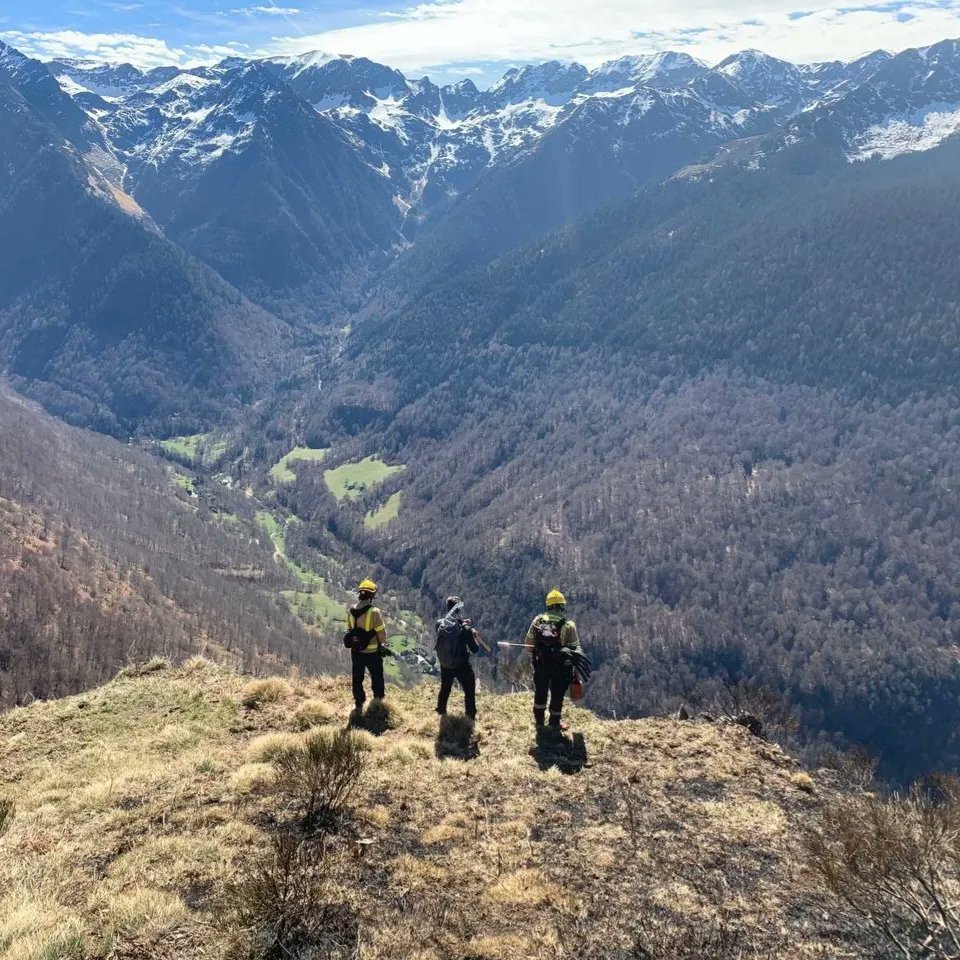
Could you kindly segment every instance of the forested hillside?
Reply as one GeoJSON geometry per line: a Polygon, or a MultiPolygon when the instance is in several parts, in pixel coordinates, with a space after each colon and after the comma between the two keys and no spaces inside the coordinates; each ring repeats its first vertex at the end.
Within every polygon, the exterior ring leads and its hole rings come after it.
{"type": "Polygon", "coordinates": [[[340,387],[301,415],[307,436],[365,427],[352,443],[408,467],[391,488],[403,491],[399,516],[380,532],[362,522],[383,491],[340,505],[309,477],[287,496],[310,530],[334,527],[431,602],[451,590],[467,593],[482,625],[499,638],[517,639],[549,584],[565,585],[600,668],[592,696],[618,715],[665,708],[725,678],[750,678],[787,695],[810,738],[862,743],[881,754],[887,773],[905,777],[960,760],[953,717],[959,689],[957,595],[951,576],[960,552],[956,476],[960,459],[960,414],[955,393],[958,280],[953,261],[960,205],[955,144],[936,152],[885,164],[819,170],[785,164],[759,175],[719,167],[675,179],[518,255],[451,281],[387,314],[372,308],[350,337],[345,364],[355,388],[340,387]]]}
{"type": "Polygon", "coordinates": [[[0,708],[30,699],[67,695],[102,681],[124,665],[158,656],[178,659],[198,651],[252,669],[269,670],[295,663],[311,669],[340,669],[340,656],[320,632],[303,627],[279,595],[299,584],[288,569],[275,561],[271,539],[253,524],[253,505],[220,485],[194,487],[188,475],[130,447],[61,424],[6,391],[0,397],[0,708]]]}

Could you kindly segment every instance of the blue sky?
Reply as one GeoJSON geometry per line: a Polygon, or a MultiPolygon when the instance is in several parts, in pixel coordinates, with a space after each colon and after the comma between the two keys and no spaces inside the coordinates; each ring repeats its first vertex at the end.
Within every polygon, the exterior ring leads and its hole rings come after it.
{"type": "Polygon", "coordinates": [[[316,0],[3,0],[0,10],[0,38],[43,60],[62,55],[144,65],[209,63],[232,53],[248,57],[301,53],[312,50],[370,56],[416,77],[426,72],[439,81],[471,75],[482,85],[491,81],[513,64],[548,59],[575,59],[589,66],[626,54],[679,48],[713,62],[738,49],[753,47],[797,61],[852,57],[879,47],[897,50],[960,35],[960,0],[919,0],[865,4],[860,0],[670,0],[316,0]]]}

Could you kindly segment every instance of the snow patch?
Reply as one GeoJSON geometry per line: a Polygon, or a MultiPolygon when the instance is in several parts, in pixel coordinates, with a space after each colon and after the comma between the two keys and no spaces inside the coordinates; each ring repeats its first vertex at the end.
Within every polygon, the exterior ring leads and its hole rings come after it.
{"type": "Polygon", "coordinates": [[[345,106],[348,101],[346,93],[332,93],[328,94],[312,104],[313,109],[320,113],[338,109],[345,106]]]}
{"type": "Polygon", "coordinates": [[[66,75],[60,75],[55,78],[63,91],[71,97],[92,92],[86,87],[78,83],[70,77],[66,75]]]}
{"type": "Polygon", "coordinates": [[[183,73],[155,87],[150,88],[149,93],[158,96],[174,91],[189,93],[212,85],[215,81],[191,74],[183,73]]]}
{"type": "Polygon", "coordinates": [[[915,112],[910,115],[891,119],[885,123],[870,127],[853,141],[853,151],[848,159],[852,162],[863,161],[878,156],[883,159],[889,159],[903,154],[926,151],[935,148],[946,139],[960,131],[960,105],[936,104],[915,112]]]}

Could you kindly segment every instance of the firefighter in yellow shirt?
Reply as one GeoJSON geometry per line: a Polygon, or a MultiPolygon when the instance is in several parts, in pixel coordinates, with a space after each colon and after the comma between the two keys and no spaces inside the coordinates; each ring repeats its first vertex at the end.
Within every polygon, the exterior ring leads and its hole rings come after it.
{"type": "Polygon", "coordinates": [[[373,698],[382,700],[385,695],[384,669],[382,652],[385,646],[386,632],[381,614],[374,601],[378,588],[370,579],[364,579],[358,586],[358,603],[349,609],[347,616],[347,631],[343,638],[344,646],[351,650],[352,664],[352,688],[357,713],[362,711],[366,698],[364,686],[365,674],[369,672],[371,679],[373,698]]]}
{"type": "Polygon", "coordinates": [[[559,590],[553,589],[546,597],[546,612],[537,616],[531,624],[524,641],[531,654],[534,668],[534,701],[533,712],[537,728],[544,728],[549,697],[549,727],[559,733],[567,726],[561,721],[564,698],[573,676],[573,666],[572,655],[580,653],[580,643],[575,621],[566,616],[566,599],[559,590]]]}

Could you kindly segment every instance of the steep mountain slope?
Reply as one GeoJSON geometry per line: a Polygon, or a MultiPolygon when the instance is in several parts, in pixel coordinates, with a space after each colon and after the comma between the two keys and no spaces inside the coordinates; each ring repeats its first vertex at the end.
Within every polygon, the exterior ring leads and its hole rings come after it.
{"type": "Polygon", "coordinates": [[[956,763],[960,754],[950,706],[959,694],[955,589],[938,571],[952,569],[960,550],[954,519],[957,463],[958,279],[949,251],[956,249],[960,186],[956,144],[883,164],[830,163],[817,172],[781,153],[778,168],[694,170],[535,246],[357,321],[339,375],[357,388],[306,401],[311,429],[328,432],[358,415],[365,383],[377,385],[357,448],[406,464],[400,515],[380,535],[362,526],[368,498],[350,511],[304,489],[295,508],[310,526],[335,528],[432,601],[453,590],[468,595],[483,625],[497,637],[519,637],[544,588],[565,583],[575,596],[574,611],[602,668],[594,688],[600,703],[617,712],[659,708],[722,675],[753,679],[788,695],[810,738],[863,743],[881,755],[887,774],[902,778],[956,763]]]}
{"type": "Polygon", "coordinates": [[[177,470],[117,441],[65,426],[12,394],[0,393],[0,587],[0,706],[71,693],[103,681],[125,663],[158,655],[176,658],[199,652],[265,670],[293,663],[331,668],[341,662],[336,649],[299,624],[279,600],[280,591],[298,587],[297,580],[274,559],[274,547],[254,523],[254,502],[215,483],[212,489],[192,485],[189,471],[177,470]]]}
{"type": "Polygon", "coordinates": [[[306,678],[270,687],[271,703],[255,695],[263,688],[201,662],[139,678],[124,677],[81,697],[30,706],[0,716],[0,797],[16,800],[17,812],[0,844],[0,921],[7,957],[71,952],[82,957],[222,958],[282,943],[285,954],[379,960],[470,957],[487,960],[532,956],[548,945],[557,959],[762,960],[862,954],[808,890],[800,838],[839,797],[829,770],[806,776],[779,748],[751,737],[742,727],[660,720],[610,722],[578,710],[573,740],[557,743],[533,740],[527,696],[481,696],[481,719],[475,733],[450,721],[438,732],[431,687],[390,691],[389,727],[376,737],[361,728],[355,735],[366,761],[345,810],[324,834],[302,833],[299,797],[282,793],[271,761],[312,734],[294,732],[313,722],[313,738],[328,739],[348,710],[346,679],[306,678]],[[56,742],[55,769],[47,757],[56,742]]]}
{"type": "Polygon", "coordinates": [[[59,120],[74,108],[69,98],[55,91],[39,105],[26,100],[17,75],[0,70],[0,163],[9,174],[0,185],[0,256],[5,264],[0,283],[0,362],[28,391],[67,419],[124,434],[148,422],[162,432],[177,414],[188,422],[213,418],[262,384],[283,345],[284,330],[277,320],[249,304],[233,289],[163,238],[133,200],[118,190],[60,134],[59,120]]]}
{"type": "Polygon", "coordinates": [[[845,81],[808,109],[795,123],[795,136],[815,138],[840,148],[852,160],[864,160],[874,157],[885,159],[905,153],[927,151],[960,131],[960,41],[950,40],[925,48],[905,51],[893,57],[877,59],[870,65],[869,82],[845,81]]]}
{"type": "Polygon", "coordinates": [[[443,87],[360,57],[313,54],[249,64],[235,59],[187,71],[168,68],[142,73],[125,64],[111,69],[56,61],[50,67],[105,133],[115,168],[105,173],[142,203],[172,236],[269,308],[322,317],[356,301],[356,290],[411,242],[415,249],[399,268],[400,285],[450,275],[529,241],[746,138],[776,133],[770,151],[802,140],[853,158],[928,148],[955,130],[956,43],[896,55],[877,52],[852,62],[794,65],[756,51],[741,51],[712,68],[680,52],[622,58],[590,71],[578,64],[551,62],[514,68],[486,92],[467,81],[443,87]]]}
{"type": "Polygon", "coordinates": [[[367,260],[386,255],[399,240],[400,212],[382,175],[367,165],[337,126],[296,97],[287,85],[256,64],[224,70],[214,79],[183,74],[117,105],[101,115],[111,139],[126,164],[125,186],[173,238],[251,296],[272,306],[288,305],[302,316],[351,270],[359,270],[367,260]]]}

